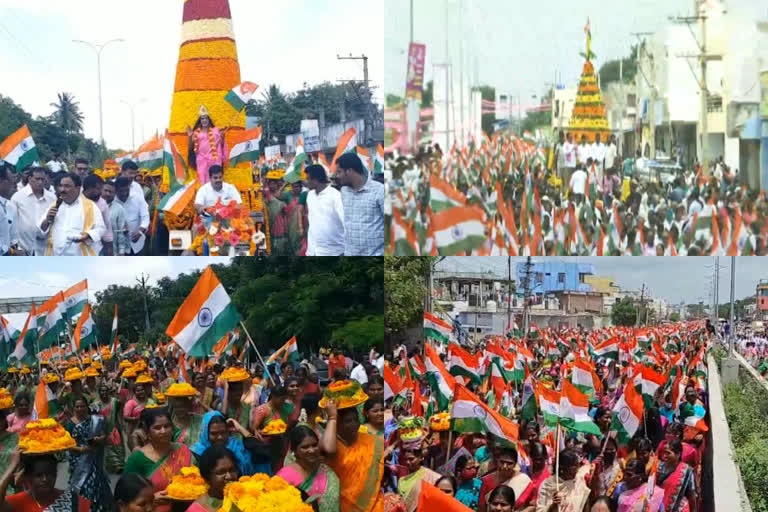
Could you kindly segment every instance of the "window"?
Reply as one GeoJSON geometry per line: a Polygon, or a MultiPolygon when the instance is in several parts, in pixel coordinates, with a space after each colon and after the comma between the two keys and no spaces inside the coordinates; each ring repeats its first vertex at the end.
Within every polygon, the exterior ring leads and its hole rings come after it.
{"type": "Polygon", "coordinates": [[[584,283],[585,281],[585,276],[589,275],[591,274],[585,273],[579,273],[579,281],[580,283],[584,283]]]}
{"type": "Polygon", "coordinates": [[[536,273],[535,274],[535,280],[536,284],[543,284],[543,273],[539,272],[538,272],[536,273]]]}
{"type": "Polygon", "coordinates": [[[564,273],[558,273],[557,280],[559,284],[565,284],[565,278],[566,274],[564,273]]]}

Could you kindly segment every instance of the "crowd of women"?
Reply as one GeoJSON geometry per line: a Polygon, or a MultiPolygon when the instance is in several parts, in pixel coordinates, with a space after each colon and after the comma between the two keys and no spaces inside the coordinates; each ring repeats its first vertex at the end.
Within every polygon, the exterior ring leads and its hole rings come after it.
{"type": "Polygon", "coordinates": [[[228,367],[198,360],[195,369],[178,368],[173,358],[142,358],[134,355],[130,360],[80,361],[88,367],[42,364],[37,368],[12,368],[0,377],[7,396],[0,411],[0,509],[16,512],[103,511],[218,511],[222,504],[225,485],[241,477],[262,473],[283,478],[287,483],[299,489],[306,502],[319,512],[367,512],[380,509],[383,496],[377,485],[383,473],[383,382],[375,360],[352,367],[330,362],[330,381],[320,380],[314,365],[304,360],[301,365],[285,362],[265,372],[261,366],[249,370],[233,359],[228,367]],[[72,435],[77,446],[57,453],[27,454],[18,447],[20,435],[45,407],[50,415],[72,435]],[[182,468],[196,465],[209,490],[192,503],[169,497],[166,488],[182,468]],[[55,485],[63,463],[68,472],[67,489],[57,489],[55,485]],[[110,475],[120,475],[112,490],[110,475]]]}
{"type": "MultiPolygon", "coordinates": [[[[508,411],[496,406],[497,412],[518,422],[518,437],[498,437],[500,430],[487,427],[469,428],[464,420],[441,421],[433,400],[438,394],[428,368],[424,379],[409,372],[418,366],[418,352],[396,355],[384,375],[397,375],[404,366],[417,382],[414,393],[387,395],[385,433],[387,443],[385,477],[381,483],[385,494],[385,512],[427,512],[436,488],[454,499],[439,498],[453,512],[563,512],[696,512],[702,510],[702,462],[707,440],[707,421],[693,422],[692,417],[706,418],[708,396],[697,358],[708,350],[709,336],[705,329],[688,327],[681,332],[662,334],[653,344],[665,347],[670,335],[681,351],[676,354],[671,349],[667,360],[654,349],[651,357],[635,352],[629,360],[633,364],[654,358],[662,374],[675,375],[674,366],[685,369],[681,378],[660,385],[647,401],[636,431],[629,439],[618,434],[617,419],[626,413],[615,407],[629,379],[637,379],[624,360],[604,366],[602,359],[596,356],[600,391],[590,401],[588,417],[599,429],[599,435],[556,426],[545,420],[546,408],[540,397],[537,413],[526,413],[524,386],[512,386],[512,408],[508,411]]],[[[566,352],[550,358],[544,343],[527,341],[536,358],[530,365],[530,374],[536,376],[535,388],[559,389],[573,355],[566,352]]],[[[485,384],[468,386],[491,408],[493,391],[485,384]]],[[[473,416],[488,418],[488,413],[475,406],[473,416]]],[[[553,335],[577,338],[586,333],[553,333],[553,335]]],[[[482,357],[485,346],[472,349],[482,357]]]]}

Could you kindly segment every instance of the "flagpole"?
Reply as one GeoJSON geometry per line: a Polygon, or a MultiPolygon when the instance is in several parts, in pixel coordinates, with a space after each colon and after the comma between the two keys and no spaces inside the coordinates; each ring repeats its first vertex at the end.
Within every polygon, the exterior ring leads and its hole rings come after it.
{"type": "Polygon", "coordinates": [[[449,464],[448,463],[450,459],[450,455],[452,443],[452,437],[453,431],[451,428],[449,431],[447,447],[446,448],[446,457],[445,464],[449,464]]]}
{"type": "Polygon", "coordinates": [[[266,374],[273,386],[275,386],[275,382],[272,378],[267,366],[262,357],[259,351],[256,346],[241,319],[240,324],[251,346],[255,351],[263,367],[266,374]]]}
{"type": "Polygon", "coordinates": [[[556,488],[556,492],[559,492],[559,454],[560,440],[561,432],[559,419],[558,418],[557,426],[557,430],[555,452],[555,470],[556,488]]]}

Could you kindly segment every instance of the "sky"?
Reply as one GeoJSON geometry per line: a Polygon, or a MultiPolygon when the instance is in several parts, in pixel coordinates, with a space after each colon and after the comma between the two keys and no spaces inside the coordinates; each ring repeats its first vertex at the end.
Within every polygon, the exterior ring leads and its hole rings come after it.
{"type": "MultiPolygon", "coordinates": [[[[133,286],[142,273],[148,276],[149,285],[153,285],[163,277],[175,277],[181,274],[203,269],[210,264],[227,262],[231,259],[227,257],[143,257],[120,260],[110,259],[108,264],[101,258],[85,258],[47,257],[44,261],[33,257],[4,258],[0,270],[0,298],[18,298],[40,296],[49,296],[63,290],[84,279],[88,279],[89,295],[91,300],[95,300],[95,294],[113,284],[133,286]]],[[[5,315],[13,325],[21,329],[26,319],[26,313],[5,315]]]]}
{"type": "MultiPolygon", "coordinates": [[[[632,32],[655,32],[668,23],[668,16],[692,15],[694,0],[634,0],[615,2],[600,0],[537,0],[416,0],[414,4],[414,41],[426,44],[425,84],[431,79],[433,64],[445,61],[447,28],[449,53],[453,62],[458,62],[461,50],[478,58],[468,58],[467,71],[472,76],[476,68],[479,83],[493,86],[514,95],[520,94],[523,107],[539,104],[531,95],[540,96],[552,87],[546,83],[556,82],[575,87],[582,71],[583,59],[578,53],[586,51],[584,28],[589,16],[593,40],[591,49],[597,56],[594,62],[596,70],[604,61],[628,56],[632,44],[638,42],[632,32]]],[[[385,93],[404,95],[410,25],[409,0],[388,0],[385,10],[385,93]]],[[[756,18],[768,19],[768,8],[764,0],[727,0],[725,4],[730,12],[756,18]]]]}
{"type": "MultiPolygon", "coordinates": [[[[0,0],[0,94],[10,97],[34,116],[50,114],[58,92],[73,92],[85,117],[84,134],[98,141],[99,131],[97,67],[95,51],[84,45],[73,43],[73,39],[102,43],[119,37],[126,41],[109,44],[102,52],[102,74],[104,137],[109,148],[131,149],[130,108],[120,101],[134,103],[147,99],[135,108],[136,145],[159,130],[162,134],[168,124],[181,34],[183,0],[65,0],[0,0]]],[[[286,92],[300,90],[304,81],[310,85],[342,79],[363,79],[362,61],[338,61],[337,55],[369,56],[369,73],[376,99],[382,102],[383,62],[383,0],[364,0],[351,4],[343,0],[282,0],[278,2],[230,0],[242,79],[257,83],[265,90],[269,84],[277,84],[286,92]]]]}
{"type": "MultiPolygon", "coordinates": [[[[704,302],[705,305],[710,303],[711,278],[715,263],[715,257],[566,257],[561,258],[549,257],[545,258],[532,258],[533,262],[552,261],[591,263],[595,265],[595,275],[612,278],[624,290],[640,290],[643,283],[654,298],[664,298],[671,304],[704,302]]],[[[439,263],[437,269],[462,272],[485,272],[490,271],[499,276],[507,276],[508,261],[506,257],[447,257],[439,263]]],[[[768,269],[763,258],[749,257],[739,257],[736,261],[736,275],[735,298],[740,299],[755,293],[755,287],[759,279],[768,279],[768,269]]],[[[730,296],[730,257],[721,257],[719,261],[720,267],[720,304],[727,302],[730,296]]],[[[524,262],[526,258],[512,258],[512,274],[515,279],[517,263],[524,262]]]]}

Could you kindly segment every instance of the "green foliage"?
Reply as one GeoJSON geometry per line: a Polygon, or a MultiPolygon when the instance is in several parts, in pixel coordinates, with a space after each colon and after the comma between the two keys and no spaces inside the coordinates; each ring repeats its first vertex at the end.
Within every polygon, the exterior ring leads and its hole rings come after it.
{"type": "Polygon", "coordinates": [[[64,92],[58,94],[58,102],[49,105],[55,109],[52,117],[56,124],[66,132],[69,133],[82,131],[83,116],[80,111],[79,104],[74,98],[72,94],[64,92]]]}
{"type": "Polygon", "coordinates": [[[385,331],[388,336],[395,334],[416,323],[421,322],[427,290],[430,267],[435,259],[431,257],[399,257],[385,256],[384,261],[386,298],[385,305],[385,331]]]}
{"type": "MultiPolygon", "coordinates": [[[[493,134],[493,125],[495,121],[495,114],[483,114],[481,118],[481,126],[483,131],[487,134],[493,134]]],[[[481,91],[481,96],[483,100],[495,101],[495,88],[490,86],[483,85],[477,88],[481,91]]]]}
{"type": "MultiPolygon", "coordinates": [[[[56,110],[49,117],[40,117],[34,118],[10,98],[0,95],[0,142],[17,130],[23,125],[27,124],[37,147],[42,162],[49,160],[58,152],[64,156],[68,155],[85,157],[95,166],[101,166],[102,162],[99,143],[85,137],[78,131],[69,133],[58,121],[56,110]]],[[[65,105],[66,109],[73,109],[78,105],[71,96],[67,95],[65,105]]],[[[67,120],[68,126],[76,126],[73,120],[67,120]]],[[[72,164],[72,157],[68,163],[72,164]]],[[[77,109],[77,114],[82,118],[77,109]]]]}
{"type": "Polygon", "coordinates": [[[275,84],[269,85],[266,90],[262,91],[260,99],[252,99],[246,107],[246,115],[258,117],[264,130],[263,144],[268,145],[276,143],[273,137],[280,143],[285,143],[285,136],[300,132],[301,119],[319,119],[320,109],[324,110],[325,124],[329,125],[341,122],[341,111],[343,107],[347,119],[362,118],[367,107],[360,90],[363,83],[353,82],[345,84],[335,84],[325,82],[311,87],[305,83],[303,88],[295,93],[285,93],[275,84]]]}
{"type": "Polygon", "coordinates": [[[740,369],[740,381],[729,384],[724,387],[724,403],[736,460],[749,498],[753,512],[768,512],[768,495],[764,492],[768,487],[768,452],[765,448],[768,444],[768,425],[765,420],[768,415],[768,392],[754,380],[750,374],[740,369]]]}
{"type": "MultiPolygon", "coordinates": [[[[336,345],[361,350],[382,345],[384,317],[383,263],[380,258],[274,258],[263,260],[255,258],[237,258],[229,265],[213,265],[214,271],[233,301],[248,331],[265,357],[295,334],[301,351],[315,350],[321,346],[336,345]]],[[[109,342],[114,305],[118,303],[120,340],[122,344],[137,343],[153,346],[168,339],[164,332],[179,307],[197,282],[199,272],[182,274],[174,279],[164,277],[147,290],[150,329],[146,330],[142,292],[139,286],[112,286],[97,294],[94,316],[103,344],[109,342]]]]}
{"type": "Polygon", "coordinates": [[[385,98],[385,104],[387,108],[392,108],[401,106],[404,101],[404,99],[400,96],[392,94],[387,94],[385,98]]]}
{"type": "Polygon", "coordinates": [[[545,133],[549,133],[549,127],[551,126],[552,116],[552,111],[531,112],[527,113],[525,118],[522,123],[522,130],[525,131],[527,130],[533,132],[538,128],[545,128],[545,133]]]}
{"type": "Polygon", "coordinates": [[[611,320],[614,325],[621,326],[635,326],[637,311],[630,298],[625,298],[612,306],[611,313],[611,320]]]}
{"type": "Polygon", "coordinates": [[[679,313],[675,312],[674,312],[670,314],[668,319],[669,319],[670,322],[678,322],[680,321],[680,317],[679,313]]]}
{"type": "MultiPolygon", "coordinates": [[[[601,86],[604,86],[611,82],[619,81],[620,59],[606,61],[600,68],[599,73],[601,86]]],[[[629,56],[622,59],[623,63],[622,76],[623,83],[629,83],[634,80],[637,74],[637,45],[632,45],[629,56]]]]}

